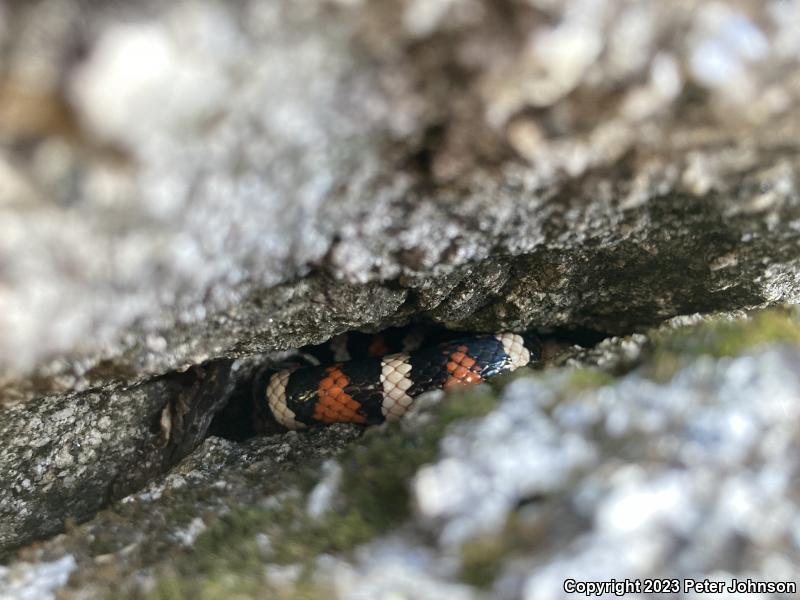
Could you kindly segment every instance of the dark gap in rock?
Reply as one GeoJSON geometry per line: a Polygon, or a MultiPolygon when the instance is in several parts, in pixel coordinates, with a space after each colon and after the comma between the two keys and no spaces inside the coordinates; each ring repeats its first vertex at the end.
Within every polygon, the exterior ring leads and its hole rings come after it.
{"type": "Polygon", "coordinates": [[[268,375],[276,369],[270,369],[269,364],[262,361],[254,361],[243,365],[239,368],[235,385],[227,402],[214,416],[207,432],[207,436],[216,436],[235,441],[243,441],[256,435],[260,435],[279,432],[284,430],[272,419],[265,406],[261,407],[254,396],[254,392],[259,389],[265,389],[268,375]]]}
{"type": "Polygon", "coordinates": [[[446,128],[444,124],[433,124],[427,128],[423,135],[419,149],[408,158],[405,166],[409,170],[419,173],[427,177],[431,177],[433,158],[437,148],[439,148],[445,139],[446,132],[446,128]]]}
{"type": "MultiPolygon", "coordinates": [[[[590,328],[582,327],[575,327],[573,328],[555,328],[552,332],[539,336],[544,340],[550,340],[562,344],[577,345],[586,348],[591,348],[615,334],[590,328]]],[[[627,335],[634,332],[633,330],[624,334],[627,335]]]]}

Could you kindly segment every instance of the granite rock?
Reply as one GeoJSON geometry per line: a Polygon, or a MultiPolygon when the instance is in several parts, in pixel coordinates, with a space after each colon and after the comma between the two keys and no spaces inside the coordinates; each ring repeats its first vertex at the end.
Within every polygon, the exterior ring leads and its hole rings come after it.
{"type": "Polygon", "coordinates": [[[741,310],[800,298],[800,204],[797,143],[800,115],[800,10],[796,2],[690,0],[679,4],[595,0],[427,0],[278,2],[193,0],[179,3],[42,1],[0,4],[0,390],[0,476],[13,484],[0,490],[0,547],[7,549],[59,530],[66,518],[80,520],[166,472],[203,440],[214,412],[246,387],[256,362],[350,329],[375,330],[416,320],[481,332],[507,328],[623,336],[683,314],[741,310]],[[190,383],[209,369],[215,372],[211,386],[190,383]]]}
{"type": "Polygon", "coordinates": [[[605,351],[570,357],[574,365],[508,377],[497,385],[423,398],[408,419],[361,434],[355,425],[253,438],[241,443],[211,437],[172,471],[61,536],[23,550],[0,575],[0,591],[12,585],[11,573],[23,574],[35,589],[55,585],[59,598],[102,598],[109,580],[121,594],[158,598],[211,597],[324,597],[369,598],[388,594],[424,598],[562,598],[565,578],[579,581],[670,578],[728,582],[732,580],[796,581],[800,518],[798,408],[800,328],[796,316],[767,314],[747,319],[724,318],[661,326],[636,341],[640,350],[635,358],[624,340],[605,344],[605,351]],[[626,371],[617,377],[595,366],[615,354],[626,357],[626,371]],[[53,584],[54,565],[72,575],[53,584]]]}
{"type": "Polygon", "coordinates": [[[798,299],[797,76],[798,16],[794,2],[741,2],[735,6],[699,0],[668,7],[645,2],[390,1],[381,4],[324,0],[272,3],[195,0],[178,4],[43,2],[9,4],[2,13],[6,40],[0,58],[6,77],[0,92],[0,169],[5,183],[0,191],[0,370],[10,379],[59,373],[101,385],[111,379],[140,379],[202,362],[290,348],[357,327],[379,328],[415,315],[464,329],[584,327],[618,334],[677,315],[798,299]],[[91,370],[103,359],[117,367],[102,376],[91,370]]]}

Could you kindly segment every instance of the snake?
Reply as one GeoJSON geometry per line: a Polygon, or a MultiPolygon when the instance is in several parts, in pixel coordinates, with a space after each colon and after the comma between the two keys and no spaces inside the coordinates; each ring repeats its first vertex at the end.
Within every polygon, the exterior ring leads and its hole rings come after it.
{"type": "Polygon", "coordinates": [[[474,385],[501,374],[534,364],[541,359],[541,343],[535,335],[506,332],[460,337],[421,347],[422,335],[395,331],[376,336],[362,334],[338,336],[305,357],[309,365],[296,364],[274,371],[266,377],[262,396],[276,421],[287,429],[296,430],[336,423],[354,423],[373,425],[401,418],[410,408],[416,398],[427,391],[474,385]],[[359,352],[368,354],[359,358],[359,352]],[[399,347],[405,351],[394,352],[399,347]]]}

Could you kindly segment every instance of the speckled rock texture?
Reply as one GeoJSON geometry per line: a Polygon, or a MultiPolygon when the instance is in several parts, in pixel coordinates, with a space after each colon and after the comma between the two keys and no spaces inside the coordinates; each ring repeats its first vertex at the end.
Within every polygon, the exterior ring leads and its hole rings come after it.
{"type": "MultiPolygon", "coordinates": [[[[361,431],[355,426],[339,425],[302,437],[294,434],[256,438],[243,445],[218,438],[209,438],[189,457],[164,478],[159,479],[118,503],[113,509],[101,512],[90,523],[76,527],[38,547],[24,550],[8,567],[0,567],[0,598],[15,597],[16,592],[36,590],[40,595],[26,596],[32,598],[45,598],[65,585],[70,574],[78,584],[80,597],[105,597],[108,581],[130,575],[140,567],[150,568],[170,555],[192,547],[197,536],[207,529],[203,517],[222,518],[234,507],[241,505],[261,507],[269,504],[273,495],[298,495],[298,489],[286,489],[285,474],[299,472],[317,459],[334,456],[344,444],[353,440],[361,431]],[[74,552],[80,552],[81,558],[75,559],[74,552]],[[62,579],[56,574],[65,571],[62,579]]],[[[121,580],[117,582],[120,597],[134,591],[134,583],[121,580]]]]}
{"type": "Polygon", "coordinates": [[[667,5],[652,2],[423,0],[278,2],[193,0],[182,4],[48,1],[8,4],[2,11],[0,154],[0,369],[9,376],[62,371],[79,379],[104,356],[129,380],[209,360],[292,347],[359,326],[379,327],[416,313],[463,328],[583,326],[616,333],[683,313],[798,299],[798,242],[797,145],[800,31],[797,4],[783,0],[722,3],[701,0],[667,5]]]}
{"type": "Polygon", "coordinates": [[[203,440],[213,415],[235,392],[230,361],[218,361],[188,372],[161,377],[129,388],[93,390],[43,398],[39,401],[18,404],[3,411],[0,421],[0,482],[0,553],[27,540],[48,535],[62,529],[66,520],[85,519],[109,502],[142,487],[150,479],[159,475],[192,450],[203,440]]]}
{"type": "Polygon", "coordinates": [[[544,332],[587,331],[624,335],[693,312],[735,311],[800,299],[800,197],[798,190],[800,107],[800,4],[784,0],[655,2],[592,0],[187,1],[178,3],[58,0],[0,2],[0,442],[0,516],[0,553],[62,529],[168,471],[203,440],[214,412],[245,388],[258,361],[350,329],[373,330],[418,319],[476,331],[533,328],[544,332]]]}
{"type": "Polygon", "coordinates": [[[251,439],[241,444],[211,437],[169,474],[57,538],[27,549],[0,573],[0,594],[20,581],[64,599],[103,598],[110,581],[121,595],[167,599],[200,597],[353,598],[562,599],[564,579],[594,580],[663,578],[797,582],[800,553],[800,407],[799,403],[800,322],[796,315],[678,322],[643,335],[612,340],[588,355],[577,349],[564,353],[572,366],[508,377],[492,390],[484,387],[455,394],[432,393],[407,420],[375,429],[360,437],[355,425],[251,439]],[[618,377],[590,365],[628,364],[618,377]]]}

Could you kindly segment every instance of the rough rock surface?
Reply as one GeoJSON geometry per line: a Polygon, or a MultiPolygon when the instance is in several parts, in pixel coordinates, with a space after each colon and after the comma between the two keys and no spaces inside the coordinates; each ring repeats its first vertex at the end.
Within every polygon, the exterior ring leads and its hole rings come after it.
{"type": "Polygon", "coordinates": [[[0,576],[0,594],[22,579],[35,590],[54,588],[61,598],[103,598],[109,583],[122,595],[162,598],[227,597],[326,598],[372,598],[393,595],[417,598],[562,598],[563,580],[662,579],[797,581],[800,552],[800,436],[800,377],[795,366],[800,359],[800,323],[796,316],[767,313],[753,318],[673,324],[637,337],[610,340],[593,353],[567,352],[574,366],[507,378],[499,386],[446,395],[435,393],[406,421],[374,429],[358,439],[355,425],[254,439],[240,444],[212,437],[168,475],[61,536],[26,550],[0,576]],[[618,378],[589,364],[628,364],[618,378]]]}
{"type": "MultiPolygon", "coordinates": [[[[284,489],[287,472],[291,474],[313,464],[315,458],[332,456],[344,444],[354,439],[358,432],[356,426],[337,426],[302,437],[295,434],[257,438],[243,445],[217,438],[207,439],[197,451],[166,476],[116,504],[113,509],[99,513],[94,520],[80,527],[75,527],[44,545],[24,550],[9,567],[0,568],[0,597],[13,596],[21,581],[35,591],[44,588],[54,580],[62,587],[70,573],[80,589],[79,596],[105,597],[109,580],[118,580],[119,594],[133,590],[137,583],[120,580],[124,576],[130,576],[140,567],[152,568],[170,554],[190,548],[199,534],[206,530],[204,515],[212,519],[222,518],[237,505],[247,504],[254,508],[268,505],[270,496],[294,491],[284,489]],[[64,570],[68,572],[63,579],[56,578],[55,573],[64,570]],[[81,554],[76,562],[75,553],[81,554]]],[[[29,597],[45,598],[44,594],[29,597]]]]}
{"type": "Polygon", "coordinates": [[[230,361],[218,361],[188,372],[161,377],[129,388],[94,390],[43,398],[39,401],[19,404],[5,410],[0,421],[0,482],[0,552],[32,538],[45,536],[60,530],[67,519],[85,519],[107,503],[140,488],[155,476],[161,474],[203,441],[214,413],[234,392],[230,361]]]}
{"type": "MultiPolygon", "coordinates": [[[[800,299],[800,196],[798,189],[800,110],[800,5],[783,0],[657,2],[589,0],[359,0],[128,2],[43,1],[0,4],[0,438],[0,533],[0,553],[62,529],[168,471],[203,440],[214,411],[245,390],[258,360],[354,328],[375,329],[416,319],[469,330],[523,329],[624,335],[681,314],[739,310],[800,299]]],[[[605,358],[623,370],[641,340],[634,335],[605,358]]]]}
{"type": "Polygon", "coordinates": [[[417,313],[464,328],[584,326],[618,333],[677,314],[798,299],[797,155],[799,18],[793,2],[741,2],[731,6],[700,0],[668,6],[650,2],[425,0],[380,2],[193,2],[173,4],[42,2],[10,4],[2,13],[6,39],[0,54],[5,79],[0,92],[0,165],[5,183],[0,191],[0,367],[10,378],[39,368],[82,374],[105,355],[130,379],[217,358],[292,347],[359,326],[381,326],[417,313]]]}

